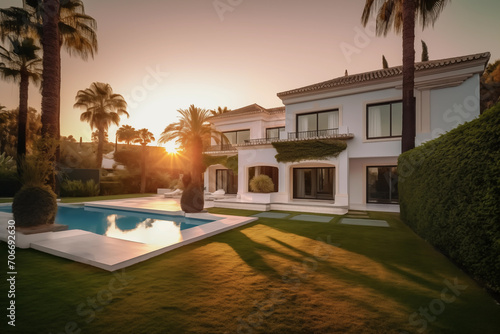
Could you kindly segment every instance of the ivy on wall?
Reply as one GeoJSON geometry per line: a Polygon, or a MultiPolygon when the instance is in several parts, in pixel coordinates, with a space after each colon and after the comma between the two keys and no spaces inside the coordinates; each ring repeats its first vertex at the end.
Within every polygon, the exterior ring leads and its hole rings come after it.
{"type": "Polygon", "coordinates": [[[329,157],[336,157],[348,147],[345,141],[333,139],[326,139],[324,140],[315,140],[283,142],[276,142],[272,143],[273,147],[277,150],[278,153],[275,157],[278,162],[297,162],[305,160],[323,160],[329,157]]]}
{"type": "Polygon", "coordinates": [[[206,154],[203,154],[203,160],[205,168],[205,169],[212,165],[215,165],[220,164],[224,166],[229,169],[233,170],[234,174],[238,174],[238,157],[237,155],[233,156],[214,156],[206,154]]]}

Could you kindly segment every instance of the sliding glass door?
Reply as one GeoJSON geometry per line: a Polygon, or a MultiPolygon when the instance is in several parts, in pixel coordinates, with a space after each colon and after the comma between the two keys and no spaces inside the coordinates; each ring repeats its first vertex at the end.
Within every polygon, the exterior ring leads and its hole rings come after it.
{"type": "Polygon", "coordinates": [[[335,179],[335,167],[328,167],[326,168],[297,168],[293,169],[293,198],[302,199],[313,199],[332,200],[334,199],[335,179]]]}

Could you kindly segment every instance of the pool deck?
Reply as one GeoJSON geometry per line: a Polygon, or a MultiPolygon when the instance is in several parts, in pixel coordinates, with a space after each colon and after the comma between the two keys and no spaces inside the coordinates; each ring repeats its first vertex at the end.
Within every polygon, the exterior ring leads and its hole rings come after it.
{"type": "MultiPolygon", "coordinates": [[[[198,219],[209,219],[215,221],[185,230],[181,230],[178,236],[176,236],[165,245],[151,245],[104,236],[81,230],[69,230],[65,231],[41,233],[24,241],[20,240],[34,249],[53,255],[94,266],[109,271],[115,271],[146,260],[171,250],[252,222],[258,219],[257,217],[247,217],[220,215],[214,215],[207,213],[200,213],[196,214],[188,214],[184,216],[198,219]]],[[[145,198],[136,198],[83,203],[85,206],[146,212],[173,215],[185,215],[180,208],[179,199],[167,199],[159,197],[147,197],[145,198]]],[[[0,225],[6,227],[1,229],[0,240],[7,240],[6,229],[8,220],[12,218],[12,214],[2,214],[0,225]]],[[[31,236],[23,235],[23,238],[31,236]]]]}

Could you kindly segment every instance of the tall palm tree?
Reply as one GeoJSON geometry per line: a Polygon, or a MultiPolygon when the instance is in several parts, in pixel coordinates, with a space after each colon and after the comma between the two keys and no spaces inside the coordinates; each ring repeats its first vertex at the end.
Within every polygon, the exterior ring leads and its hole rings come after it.
{"type": "MultiPolygon", "coordinates": [[[[13,7],[0,10],[0,37],[3,41],[8,34],[15,34],[19,36],[30,36],[41,40],[44,54],[43,63],[44,70],[42,84],[42,136],[59,140],[60,134],[60,93],[61,75],[60,50],[63,46],[71,55],[75,54],[86,60],[89,55],[93,57],[97,49],[96,21],[91,17],[85,14],[84,6],[82,0],[23,0],[23,8],[13,7]]],[[[54,174],[50,176],[49,184],[55,189],[55,180],[54,174]]],[[[59,150],[56,150],[56,155],[53,160],[57,160],[59,150]]]]}
{"type": "Polygon", "coordinates": [[[147,153],[146,146],[150,143],[155,140],[154,135],[148,129],[144,128],[136,131],[136,137],[138,138],[134,139],[134,143],[138,143],[142,145],[141,170],[141,185],[140,192],[145,194],[146,186],[146,163],[147,153]]]}
{"type": "Polygon", "coordinates": [[[16,157],[18,169],[18,173],[22,173],[20,167],[26,153],[26,135],[28,119],[28,93],[30,80],[37,84],[39,83],[42,75],[41,65],[42,61],[37,52],[40,48],[35,44],[33,39],[29,38],[19,40],[10,38],[11,47],[10,51],[0,45],[0,59],[3,63],[0,63],[0,75],[4,78],[15,82],[19,82],[19,109],[18,118],[17,155],[16,157]]]}
{"type": "Polygon", "coordinates": [[[169,124],[162,133],[159,139],[159,143],[165,143],[174,140],[183,148],[187,157],[190,161],[190,170],[188,174],[185,178],[191,180],[184,191],[181,200],[181,206],[184,211],[189,212],[198,212],[202,210],[204,205],[202,186],[203,158],[202,154],[204,143],[209,142],[212,137],[218,144],[222,134],[211,126],[207,119],[212,116],[210,110],[200,109],[192,105],[187,109],[179,109],[180,118],[178,122],[169,124]]]}
{"type": "MultiPolygon", "coordinates": [[[[60,35],[58,27],[59,17],[59,8],[60,4],[59,0],[43,0],[42,31],[43,65],[42,88],[42,103],[41,107],[42,117],[42,127],[41,131],[43,139],[58,142],[60,137],[60,126],[59,124],[60,104],[61,68],[60,49],[59,43],[60,39],[60,35]]],[[[49,174],[48,185],[56,192],[55,165],[49,174]]],[[[55,164],[58,160],[58,155],[59,149],[57,144],[55,154],[47,158],[55,164]]]]}
{"type": "Polygon", "coordinates": [[[138,133],[135,128],[129,125],[123,125],[116,131],[117,140],[121,142],[123,141],[124,142],[128,145],[136,139],[138,138],[138,133]]]}
{"type": "Polygon", "coordinates": [[[416,129],[414,87],[414,74],[415,52],[414,42],[415,38],[415,17],[419,18],[422,28],[426,27],[430,24],[434,25],[437,19],[449,0],[366,0],[361,20],[365,27],[371,15],[376,13],[376,34],[386,36],[391,27],[398,35],[402,30],[403,66],[403,123],[402,146],[402,152],[412,149],[415,143],[416,129]]]}
{"type": "Polygon", "coordinates": [[[80,120],[88,122],[92,130],[95,128],[98,130],[99,136],[98,146],[96,160],[96,167],[101,169],[102,163],[103,148],[105,135],[111,123],[118,125],[120,120],[121,115],[129,116],[126,110],[127,104],[122,95],[113,93],[111,86],[107,83],[93,82],[88,89],[77,91],[75,108],[81,108],[86,110],[80,115],[80,120]]]}

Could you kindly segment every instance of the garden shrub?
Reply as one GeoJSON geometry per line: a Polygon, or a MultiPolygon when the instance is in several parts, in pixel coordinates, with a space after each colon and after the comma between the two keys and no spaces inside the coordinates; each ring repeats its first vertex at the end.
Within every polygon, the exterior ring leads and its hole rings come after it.
{"type": "Polygon", "coordinates": [[[94,182],[94,180],[89,180],[84,183],[80,180],[64,180],[61,185],[61,195],[69,197],[84,197],[95,196],[99,195],[100,190],[99,185],[94,182]]]}
{"type": "Polygon", "coordinates": [[[462,125],[438,138],[400,155],[398,163],[400,208],[402,218],[414,231],[448,256],[491,290],[500,292],[500,104],[484,112],[478,119],[462,125]]]}
{"type": "Polygon", "coordinates": [[[184,174],[182,181],[184,188],[180,201],[181,209],[186,213],[197,213],[202,211],[204,207],[204,195],[202,187],[199,185],[191,182],[192,179],[190,174],[184,174]]]}
{"type": "Polygon", "coordinates": [[[17,192],[13,200],[12,209],[16,226],[23,227],[29,227],[54,223],[57,210],[57,198],[54,192],[47,186],[30,186],[21,188],[21,190],[17,192]]]}
{"type": "Polygon", "coordinates": [[[272,180],[269,176],[264,174],[260,174],[253,177],[250,182],[250,188],[253,192],[260,193],[269,193],[274,191],[274,184],[272,180]]]}
{"type": "Polygon", "coordinates": [[[56,212],[57,214],[57,197],[50,187],[44,184],[48,180],[53,168],[49,158],[55,154],[56,148],[56,141],[50,139],[48,140],[41,140],[35,144],[35,153],[26,157],[21,163],[20,167],[22,172],[20,179],[23,186],[14,196],[12,207],[14,218],[18,227],[28,227],[54,223],[56,212]]]}

